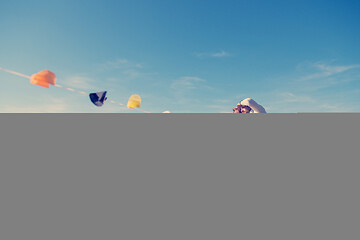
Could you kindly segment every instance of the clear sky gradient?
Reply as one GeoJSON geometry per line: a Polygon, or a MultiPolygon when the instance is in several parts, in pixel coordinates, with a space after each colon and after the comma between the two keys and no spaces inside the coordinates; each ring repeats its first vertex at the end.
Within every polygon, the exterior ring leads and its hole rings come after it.
{"type": "MultiPolygon", "coordinates": [[[[47,1],[35,0],[13,0],[0,2],[0,67],[30,75],[47,68],[57,74],[59,84],[87,92],[108,91],[108,99],[126,104],[131,94],[139,94],[142,98],[142,109],[152,112],[161,112],[168,110],[174,113],[215,113],[232,112],[232,108],[241,100],[250,96],[271,113],[318,112],[360,112],[360,2],[353,0],[212,0],[133,0],[129,1],[117,0],[60,0],[47,1]]],[[[101,109],[91,104],[88,97],[56,87],[48,89],[32,85],[26,79],[0,71],[0,112],[136,112],[108,102],[101,109]]]]}

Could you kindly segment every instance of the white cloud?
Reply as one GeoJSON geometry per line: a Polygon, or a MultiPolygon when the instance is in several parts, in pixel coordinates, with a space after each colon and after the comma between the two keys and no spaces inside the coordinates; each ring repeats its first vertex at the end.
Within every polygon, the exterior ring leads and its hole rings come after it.
{"type": "Polygon", "coordinates": [[[126,59],[116,59],[118,60],[110,61],[109,61],[101,65],[101,67],[103,70],[118,69],[122,68],[128,64],[130,62],[126,59]]]}
{"type": "Polygon", "coordinates": [[[186,76],[188,77],[182,77],[172,82],[170,86],[171,91],[173,98],[174,96],[173,101],[172,103],[178,105],[186,105],[190,104],[194,107],[196,104],[201,105],[201,104],[203,100],[198,96],[198,92],[205,89],[209,89],[209,87],[205,84],[206,82],[207,81],[198,77],[192,77],[186,76]]]}
{"type": "Polygon", "coordinates": [[[220,113],[232,113],[232,108],[236,106],[237,102],[232,100],[233,99],[214,99],[207,102],[207,105],[204,105],[205,110],[206,109],[210,109],[211,113],[213,111],[220,113]]]}
{"type": "Polygon", "coordinates": [[[316,101],[311,97],[306,95],[296,95],[290,92],[283,92],[278,94],[282,99],[281,98],[281,102],[288,103],[312,103],[316,101]]]}
{"type": "Polygon", "coordinates": [[[289,82],[289,76],[287,81],[281,79],[285,84],[288,84],[288,88],[293,89],[298,92],[312,92],[316,91],[320,93],[320,91],[323,92],[328,89],[333,90],[337,89],[338,92],[345,91],[345,89],[349,87],[351,83],[360,79],[359,71],[360,67],[360,64],[338,65],[332,65],[321,62],[312,63],[304,62],[297,65],[297,71],[295,76],[291,76],[289,82]]]}
{"type": "Polygon", "coordinates": [[[231,54],[222,50],[223,51],[210,53],[209,52],[197,53],[195,53],[196,56],[201,58],[204,57],[220,58],[227,57],[231,56],[231,54]]]}
{"type": "Polygon", "coordinates": [[[115,60],[106,62],[102,64],[99,66],[99,70],[104,71],[110,70],[125,69],[140,69],[144,68],[143,64],[139,63],[136,63],[123,58],[120,58],[115,60]]]}
{"type": "Polygon", "coordinates": [[[230,54],[224,51],[220,51],[222,52],[214,53],[210,56],[217,57],[225,57],[230,56],[230,54]]]}
{"type": "Polygon", "coordinates": [[[356,111],[356,109],[351,106],[344,105],[338,104],[332,105],[328,103],[319,103],[311,106],[312,105],[308,106],[307,105],[308,109],[304,111],[298,111],[301,112],[341,112],[343,113],[356,111]]]}
{"type": "Polygon", "coordinates": [[[234,102],[229,99],[216,99],[215,98],[214,103],[225,104],[230,104],[234,102]]]}
{"type": "Polygon", "coordinates": [[[355,68],[360,68],[360,65],[356,65],[342,66],[331,66],[323,64],[315,64],[316,67],[321,70],[329,74],[341,73],[342,72],[355,68]]]}
{"type": "Polygon", "coordinates": [[[212,105],[208,105],[203,107],[206,108],[213,109],[219,113],[231,113],[233,112],[232,109],[231,105],[218,105],[214,104],[212,105]]]}
{"type": "Polygon", "coordinates": [[[196,89],[200,87],[200,83],[205,82],[207,81],[197,77],[183,77],[181,78],[176,80],[172,83],[171,88],[180,91],[187,90],[191,90],[196,89]]]}
{"type": "Polygon", "coordinates": [[[58,99],[52,99],[51,98],[50,103],[42,104],[38,104],[34,106],[20,106],[8,105],[4,106],[1,110],[1,112],[8,113],[63,113],[70,112],[70,109],[68,105],[64,100],[58,99]]]}
{"type": "Polygon", "coordinates": [[[123,74],[128,77],[132,79],[134,79],[141,76],[143,74],[141,73],[140,72],[133,69],[128,69],[124,71],[123,70],[123,74]]]}
{"type": "Polygon", "coordinates": [[[97,88],[92,84],[96,81],[88,77],[82,76],[72,76],[70,77],[69,77],[64,80],[64,84],[67,86],[70,86],[75,88],[86,89],[92,89],[97,88]]]}
{"type": "Polygon", "coordinates": [[[343,98],[338,96],[334,99],[333,97],[325,95],[319,95],[313,96],[307,95],[295,94],[291,92],[282,92],[278,93],[274,93],[274,100],[270,100],[265,104],[271,107],[263,105],[268,112],[271,110],[273,112],[285,112],[289,113],[300,112],[350,112],[359,111],[356,104],[351,104],[347,98],[343,98]]]}
{"type": "Polygon", "coordinates": [[[355,65],[341,66],[331,66],[323,63],[319,63],[319,62],[311,65],[311,67],[315,68],[320,72],[318,72],[304,76],[299,78],[298,81],[305,81],[322,78],[331,76],[337,74],[345,72],[351,69],[353,69],[360,68],[360,66],[359,64],[355,65]]]}
{"type": "Polygon", "coordinates": [[[337,79],[339,78],[330,77],[332,78],[320,79],[315,81],[314,79],[310,84],[304,84],[302,87],[304,90],[313,91],[322,89],[339,85],[339,84],[343,84],[348,83],[354,80],[355,79],[342,78],[337,79]]]}
{"type": "MultiPolygon", "coordinates": [[[[116,71],[117,79],[124,83],[135,79],[143,78],[152,76],[157,74],[158,73],[150,72],[143,72],[144,67],[143,63],[133,62],[127,59],[123,59],[118,59],[113,61],[109,61],[105,63],[100,65],[98,69],[100,72],[109,71],[116,71]]],[[[116,78],[111,78],[111,82],[115,82],[116,81],[112,81],[116,78]]]]}
{"type": "Polygon", "coordinates": [[[264,94],[269,100],[262,106],[269,110],[265,105],[270,106],[273,112],[353,112],[359,111],[358,102],[358,95],[356,89],[351,88],[351,82],[360,80],[359,74],[360,64],[355,64],[341,65],[333,63],[329,64],[322,62],[303,62],[298,65],[295,73],[291,76],[285,76],[275,81],[280,82],[278,89],[264,94]]]}

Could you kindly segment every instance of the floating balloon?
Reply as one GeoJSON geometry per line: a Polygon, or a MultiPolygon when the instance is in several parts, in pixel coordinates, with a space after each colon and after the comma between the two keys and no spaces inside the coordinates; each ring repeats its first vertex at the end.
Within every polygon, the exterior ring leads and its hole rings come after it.
{"type": "Polygon", "coordinates": [[[141,97],[138,95],[133,95],[129,98],[128,102],[127,107],[131,109],[133,109],[137,107],[138,108],[142,107],[141,106],[141,97]]]}
{"type": "Polygon", "coordinates": [[[49,88],[49,85],[55,85],[56,81],[56,75],[52,72],[48,70],[44,70],[40,72],[32,75],[30,79],[30,83],[36,85],[44,87],[49,88]]]}
{"type": "Polygon", "coordinates": [[[90,93],[89,95],[91,102],[95,105],[99,107],[101,107],[107,99],[106,95],[107,93],[107,91],[102,91],[104,92],[90,93]]]}

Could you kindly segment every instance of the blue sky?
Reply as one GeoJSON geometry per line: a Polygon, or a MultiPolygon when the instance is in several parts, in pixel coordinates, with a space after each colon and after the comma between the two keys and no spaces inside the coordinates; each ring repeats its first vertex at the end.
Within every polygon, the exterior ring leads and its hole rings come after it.
{"type": "MultiPolygon", "coordinates": [[[[57,74],[59,84],[87,92],[108,91],[108,99],[125,104],[132,93],[142,96],[142,109],[151,112],[162,112],[166,110],[176,113],[215,113],[232,112],[232,108],[241,100],[250,96],[271,113],[318,112],[360,112],[360,2],[347,0],[304,0],[300,1],[282,0],[212,0],[175,0],[161,1],[157,0],[107,1],[98,0],[68,1],[13,0],[0,2],[0,67],[30,75],[47,68],[57,74]]],[[[48,89],[31,85],[28,80],[0,71],[0,112],[114,112],[136,112],[108,102],[101,109],[91,104],[88,97],[56,87],[48,89]]]]}

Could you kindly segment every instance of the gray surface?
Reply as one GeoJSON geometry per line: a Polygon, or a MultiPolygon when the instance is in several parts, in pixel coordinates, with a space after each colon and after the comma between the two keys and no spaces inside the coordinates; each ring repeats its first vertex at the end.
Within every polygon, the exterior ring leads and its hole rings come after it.
{"type": "Polygon", "coordinates": [[[360,202],[359,193],[360,179],[359,170],[360,114],[277,114],[255,115],[213,114],[0,114],[0,239],[9,240],[100,240],[179,240],[239,240],[267,240],[312,239],[337,240],[360,239],[360,202]]]}

